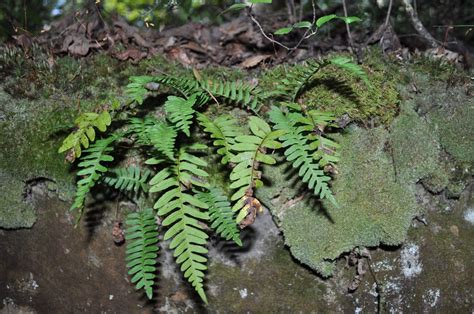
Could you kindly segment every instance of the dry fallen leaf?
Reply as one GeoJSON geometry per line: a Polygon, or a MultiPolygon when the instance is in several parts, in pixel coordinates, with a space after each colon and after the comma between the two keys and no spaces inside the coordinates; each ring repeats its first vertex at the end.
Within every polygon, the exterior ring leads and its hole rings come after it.
{"type": "Polygon", "coordinates": [[[243,68],[251,68],[256,66],[263,61],[271,57],[272,56],[267,54],[265,55],[256,55],[248,58],[243,61],[239,66],[243,68]]]}

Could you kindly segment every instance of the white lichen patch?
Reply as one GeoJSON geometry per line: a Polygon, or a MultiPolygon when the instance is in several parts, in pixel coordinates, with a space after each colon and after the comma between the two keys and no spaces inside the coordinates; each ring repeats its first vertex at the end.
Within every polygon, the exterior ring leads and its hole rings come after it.
{"type": "Polygon", "coordinates": [[[424,293],[422,297],[424,303],[432,308],[436,306],[439,300],[440,296],[440,289],[438,288],[431,289],[431,288],[424,293]]]}
{"type": "Polygon", "coordinates": [[[474,208],[470,207],[472,208],[469,208],[465,211],[463,216],[466,221],[473,225],[474,225],[474,208]]]}
{"type": "Polygon", "coordinates": [[[411,243],[405,246],[401,251],[400,259],[402,272],[406,278],[411,278],[416,276],[420,274],[422,270],[422,264],[419,257],[420,253],[418,245],[411,243]]]}
{"type": "Polygon", "coordinates": [[[394,267],[393,262],[387,259],[385,259],[377,262],[373,265],[374,271],[378,272],[381,271],[390,271],[394,269],[394,267]]]}

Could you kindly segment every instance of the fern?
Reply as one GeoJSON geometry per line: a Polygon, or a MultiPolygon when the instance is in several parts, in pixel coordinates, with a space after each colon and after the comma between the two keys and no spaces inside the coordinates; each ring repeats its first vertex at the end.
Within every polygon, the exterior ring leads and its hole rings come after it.
{"type": "Polygon", "coordinates": [[[201,88],[215,98],[221,98],[233,102],[238,103],[249,108],[256,113],[260,110],[263,103],[263,94],[255,87],[246,84],[242,82],[224,82],[213,80],[201,80],[200,83],[201,88]]]}
{"type": "Polygon", "coordinates": [[[154,78],[150,76],[133,76],[129,78],[130,82],[126,87],[125,92],[132,102],[135,102],[140,105],[142,104],[148,93],[148,89],[146,87],[147,84],[153,82],[154,78]]]}
{"type": "Polygon", "coordinates": [[[133,192],[137,194],[141,191],[146,193],[148,190],[148,180],[151,175],[151,171],[147,169],[142,169],[136,166],[129,166],[131,167],[114,169],[110,172],[104,177],[103,182],[108,185],[123,192],[133,192]]]}
{"type": "Polygon", "coordinates": [[[325,128],[328,126],[335,126],[335,117],[332,113],[315,110],[308,110],[296,103],[283,103],[281,104],[289,109],[292,121],[296,123],[309,142],[309,150],[314,151],[313,158],[323,167],[329,164],[334,164],[339,161],[339,155],[338,151],[339,145],[331,139],[325,136],[325,128]]]}
{"type": "Polygon", "coordinates": [[[324,173],[317,161],[315,161],[311,147],[308,143],[307,139],[303,133],[304,128],[297,126],[299,118],[297,113],[284,114],[279,108],[274,107],[270,113],[270,119],[275,124],[275,128],[284,132],[279,138],[282,141],[282,145],[285,149],[284,155],[289,162],[292,162],[293,167],[299,169],[298,175],[302,178],[302,181],[308,183],[309,188],[313,190],[315,195],[319,195],[321,199],[325,198],[334,203],[336,203],[328,184],[331,178],[324,173]]]}
{"type": "Polygon", "coordinates": [[[73,154],[70,158],[71,161],[80,157],[82,151],[81,146],[88,149],[90,142],[94,142],[96,135],[95,128],[101,132],[105,132],[107,128],[111,123],[111,117],[108,111],[104,111],[100,113],[88,112],[82,114],[75,120],[76,130],[74,131],[65,138],[58,152],[61,153],[71,149],[73,154]]]}
{"type": "Polygon", "coordinates": [[[264,121],[257,117],[250,117],[249,121],[249,125],[252,135],[240,135],[235,138],[235,143],[230,149],[239,153],[230,160],[236,164],[230,175],[230,179],[232,182],[229,187],[236,190],[231,197],[231,201],[236,201],[232,209],[239,212],[236,219],[238,223],[245,218],[248,213],[247,209],[245,205],[248,198],[253,196],[253,189],[262,186],[261,173],[258,169],[260,163],[267,164],[275,164],[276,160],[273,157],[266,154],[266,149],[278,149],[282,144],[275,140],[284,133],[281,131],[271,131],[270,126],[264,121]]]}
{"type": "Polygon", "coordinates": [[[162,170],[155,175],[150,182],[150,192],[156,192],[161,194],[153,207],[158,210],[158,215],[164,217],[162,225],[169,228],[164,236],[164,240],[172,239],[169,248],[174,250],[177,264],[181,264],[181,270],[205,303],[208,303],[203,286],[203,280],[207,259],[204,255],[208,252],[205,246],[208,236],[203,230],[198,220],[209,220],[208,213],[201,211],[208,208],[207,204],[199,200],[189,187],[193,186],[207,188],[207,184],[197,177],[208,177],[207,173],[200,168],[207,166],[205,162],[181,149],[173,166],[162,170]]]}
{"type": "Polygon", "coordinates": [[[150,300],[153,294],[153,290],[156,268],[156,261],[158,248],[157,244],[158,240],[158,234],[155,220],[155,216],[152,209],[146,209],[139,212],[132,212],[127,215],[126,224],[126,234],[125,238],[127,242],[126,254],[127,268],[129,268],[128,274],[132,277],[131,282],[135,284],[137,289],[143,289],[150,300]]]}
{"type": "Polygon", "coordinates": [[[170,160],[174,160],[174,150],[177,133],[176,129],[164,122],[158,120],[152,117],[147,117],[144,119],[134,118],[130,119],[128,125],[130,133],[136,135],[140,144],[153,146],[162,156],[170,160]]]}
{"type": "Polygon", "coordinates": [[[214,146],[219,147],[217,150],[217,153],[222,156],[221,163],[226,165],[233,156],[234,156],[231,150],[231,147],[235,142],[234,138],[241,133],[240,129],[237,125],[237,121],[229,115],[222,115],[211,121],[208,117],[203,114],[198,113],[197,117],[198,121],[203,128],[205,132],[209,133],[211,138],[216,139],[212,142],[214,146]]]}
{"type": "Polygon", "coordinates": [[[222,189],[213,187],[209,189],[209,192],[201,192],[197,195],[200,200],[209,206],[209,214],[211,225],[210,227],[223,238],[227,240],[233,240],[237,245],[242,246],[242,242],[240,238],[240,233],[235,221],[229,200],[223,193],[222,189]]]}
{"type": "Polygon", "coordinates": [[[70,210],[77,209],[83,209],[86,196],[102,175],[103,173],[107,172],[107,167],[100,163],[113,161],[114,158],[108,154],[114,149],[110,146],[118,137],[118,135],[112,135],[110,137],[96,141],[89,149],[85,150],[87,154],[81,158],[81,162],[77,166],[82,169],[77,172],[77,176],[81,178],[77,183],[77,189],[75,198],[70,210]]]}
{"type": "Polygon", "coordinates": [[[349,58],[340,56],[341,57],[336,57],[329,60],[329,63],[334,65],[338,67],[355,75],[360,78],[370,87],[370,83],[367,76],[366,72],[357,64],[352,62],[349,58]]]}
{"type": "Polygon", "coordinates": [[[193,94],[187,99],[179,97],[173,96],[168,96],[168,98],[164,105],[167,114],[167,118],[175,125],[177,129],[185,133],[189,138],[190,134],[189,128],[192,123],[192,121],[195,111],[193,107],[196,102],[197,94],[193,94]]]}
{"type": "Polygon", "coordinates": [[[196,101],[195,105],[198,107],[203,105],[207,103],[210,99],[210,95],[205,91],[201,88],[200,84],[197,80],[184,77],[178,77],[167,75],[163,76],[158,76],[154,78],[154,81],[160,83],[173,89],[186,98],[196,95],[196,101]]]}

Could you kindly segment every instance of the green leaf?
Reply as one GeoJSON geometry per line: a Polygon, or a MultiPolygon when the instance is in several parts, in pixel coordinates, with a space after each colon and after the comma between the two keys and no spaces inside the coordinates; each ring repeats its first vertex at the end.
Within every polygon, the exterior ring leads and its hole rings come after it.
{"type": "Polygon", "coordinates": [[[224,14],[232,11],[236,11],[241,10],[249,6],[248,4],[244,3],[235,3],[220,13],[220,14],[224,14]]]}
{"type": "Polygon", "coordinates": [[[355,16],[351,16],[347,17],[337,17],[342,20],[347,24],[350,24],[355,22],[359,22],[362,21],[359,17],[355,16]]]}
{"type": "Polygon", "coordinates": [[[284,27],[279,29],[274,32],[275,35],[284,35],[290,33],[293,29],[293,27],[284,27]]]}
{"type": "Polygon", "coordinates": [[[261,3],[270,4],[272,3],[272,0],[249,0],[250,3],[255,4],[261,3]]]}
{"type": "Polygon", "coordinates": [[[319,28],[328,22],[338,17],[336,16],[338,15],[332,14],[328,15],[326,15],[321,17],[317,19],[316,24],[317,27],[319,28]]]}
{"type": "Polygon", "coordinates": [[[312,27],[312,23],[308,21],[301,21],[299,22],[294,24],[293,27],[296,28],[310,28],[312,27]]]}

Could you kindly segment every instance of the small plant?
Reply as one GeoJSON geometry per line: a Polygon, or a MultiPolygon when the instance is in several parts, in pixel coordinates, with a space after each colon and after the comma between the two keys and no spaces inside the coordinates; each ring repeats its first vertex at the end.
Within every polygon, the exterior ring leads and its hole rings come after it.
{"type": "Polygon", "coordinates": [[[158,255],[158,235],[163,234],[163,241],[169,241],[169,246],[184,276],[194,288],[203,301],[208,303],[203,283],[207,260],[207,225],[224,239],[232,241],[241,246],[240,229],[252,224],[262,207],[254,192],[265,183],[262,165],[277,164],[277,152],[281,149],[285,160],[297,170],[301,179],[314,194],[336,204],[336,199],[330,188],[331,174],[338,161],[338,145],[329,135],[328,130],[334,126],[335,117],[332,113],[318,111],[297,102],[299,97],[310,84],[315,73],[328,66],[334,65],[350,71],[365,79],[364,72],[347,58],[338,57],[322,62],[307,62],[305,66],[288,70],[286,77],[271,93],[241,82],[224,82],[202,77],[196,70],[191,77],[155,76],[131,77],[127,87],[128,103],[103,107],[96,112],[81,114],[76,120],[76,128],[66,139],[59,150],[66,153],[67,161],[79,159],[77,191],[71,210],[84,211],[87,194],[98,184],[114,189],[140,206],[138,211],[131,211],[126,218],[126,259],[132,283],[152,298],[156,275],[156,259],[158,255]],[[170,95],[163,101],[154,101],[155,108],[140,118],[136,114],[140,106],[156,89],[157,84],[170,95]],[[217,181],[208,164],[218,159],[225,170],[217,175],[227,179],[217,181]],[[227,113],[218,113],[236,107],[247,112],[248,118],[243,121],[227,113]]]}

